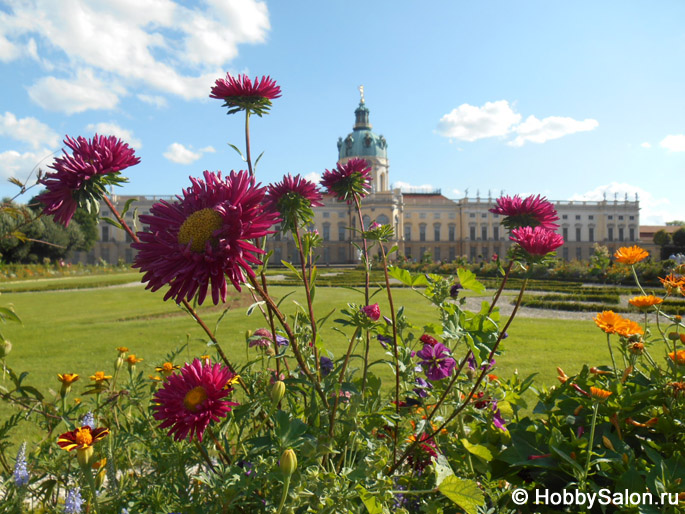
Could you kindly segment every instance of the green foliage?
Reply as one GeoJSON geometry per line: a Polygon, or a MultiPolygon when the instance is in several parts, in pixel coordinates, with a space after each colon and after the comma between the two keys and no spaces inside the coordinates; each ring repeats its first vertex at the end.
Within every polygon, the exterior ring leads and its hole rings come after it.
{"type": "Polygon", "coordinates": [[[662,246],[670,245],[672,242],[672,237],[670,233],[663,229],[661,229],[654,234],[653,241],[655,245],[662,246]]]}
{"type": "Polygon", "coordinates": [[[672,238],[673,244],[679,247],[685,247],[685,227],[681,227],[676,231],[672,234],[672,238]]]}

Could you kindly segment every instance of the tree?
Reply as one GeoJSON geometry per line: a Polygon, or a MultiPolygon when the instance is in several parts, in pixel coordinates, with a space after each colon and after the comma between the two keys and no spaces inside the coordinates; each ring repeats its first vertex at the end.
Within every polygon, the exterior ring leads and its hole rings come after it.
{"type": "Polygon", "coordinates": [[[665,230],[661,229],[654,234],[653,241],[655,245],[662,246],[670,245],[672,241],[671,234],[665,230]]]}
{"type": "Polygon", "coordinates": [[[672,236],[673,244],[679,247],[685,247],[685,227],[683,227],[674,232],[672,236]]]}

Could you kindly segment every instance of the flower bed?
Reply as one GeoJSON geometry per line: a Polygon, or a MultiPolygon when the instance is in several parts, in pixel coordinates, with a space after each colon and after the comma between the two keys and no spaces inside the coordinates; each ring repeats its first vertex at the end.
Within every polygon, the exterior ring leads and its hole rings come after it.
{"type": "MultiPolygon", "coordinates": [[[[317,186],[296,175],[262,188],[255,180],[249,143],[250,116],[265,116],[281,91],[271,78],[228,77],[218,80],[210,95],[223,101],[229,113],[245,115],[247,171],[205,172],[173,201],[160,201],[141,220],[147,230],[134,233],[106,196],[107,187],[126,181],[119,172],[139,161],[130,147],[113,137],[66,138],[71,153],[57,159],[43,180],[45,211],[67,225],[78,203],[106,202],[138,251],[135,264],[149,290],[161,290],[201,326],[208,350],[181,363],[181,349],[172,349],[151,377],[137,369],[143,357],[122,346],[112,350],[111,372],[96,355],[90,379],[59,369],[59,391],[45,396],[11,365],[11,344],[2,338],[3,379],[0,397],[20,411],[0,427],[3,509],[24,512],[29,504],[50,512],[135,513],[286,512],[538,512],[537,505],[518,501],[520,490],[572,488],[587,496],[605,487],[663,495],[666,512],[675,512],[683,486],[685,366],[685,325],[646,293],[632,302],[644,312],[655,312],[660,323],[653,327],[605,310],[594,318],[599,331],[604,331],[612,366],[589,366],[570,377],[559,368],[560,386],[539,392],[533,417],[523,396],[534,386],[534,377],[502,379],[496,375],[496,363],[535,269],[546,267],[563,240],[554,232],[558,218],[552,204],[539,196],[499,198],[495,208],[515,243],[498,267],[501,278],[491,297],[475,311],[467,310],[462,289],[484,294],[485,287],[471,270],[457,267],[454,276],[410,272],[388,264],[385,246],[393,237],[392,227],[374,223],[359,235],[363,272],[357,301],[330,312],[318,312],[315,300],[319,275],[313,250],[323,242],[317,233],[305,231],[323,195],[317,186]],[[262,313],[262,327],[246,333],[244,344],[251,360],[238,368],[233,357],[241,341],[221,341],[197,312],[197,303],[223,304],[232,288],[249,291],[254,300],[247,313],[262,313]],[[264,238],[275,224],[293,237],[300,262],[285,264],[301,285],[307,299],[289,316],[269,293],[264,238]],[[391,278],[432,302],[434,319],[413,319],[410,306],[394,305],[391,278]],[[22,445],[15,459],[6,455],[7,439],[22,418],[39,427],[46,437],[37,445],[22,445]],[[514,268],[524,271],[510,318],[501,320],[497,304],[514,268]],[[370,251],[377,246],[381,256],[383,287],[376,292],[387,296],[388,309],[382,312],[370,286],[370,251]],[[346,342],[344,353],[335,356],[320,331],[327,322],[335,325],[336,337],[346,342]],[[373,362],[369,357],[372,344],[386,349],[384,358],[373,362]],[[391,384],[383,384],[378,368],[391,369],[391,384]],[[87,382],[80,401],[75,401],[74,389],[87,382]]],[[[362,205],[370,190],[371,175],[367,162],[355,158],[323,172],[325,192],[351,205],[363,228],[362,205]]],[[[637,280],[636,265],[646,257],[642,248],[620,248],[615,261],[637,280]]],[[[663,277],[664,296],[685,295],[682,275],[663,277]]],[[[18,321],[17,315],[5,307],[0,312],[6,321],[18,321]]]]}

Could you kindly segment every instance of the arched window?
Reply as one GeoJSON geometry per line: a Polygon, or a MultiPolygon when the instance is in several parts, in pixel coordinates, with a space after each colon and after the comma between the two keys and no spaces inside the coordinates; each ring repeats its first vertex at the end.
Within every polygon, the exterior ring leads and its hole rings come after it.
{"type": "Polygon", "coordinates": [[[371,223],[371,219],[370,216],[366,215],[364,215],[363,218],[363,222],[364,226],[363,229],[367,231],[371,223]]]}
{"type": "Polygon", "coordinates": [[[386,215],[382,214],[377,217],[376,222],[382,225],[386,225],[389,224],[389,219],[386,215]]]}

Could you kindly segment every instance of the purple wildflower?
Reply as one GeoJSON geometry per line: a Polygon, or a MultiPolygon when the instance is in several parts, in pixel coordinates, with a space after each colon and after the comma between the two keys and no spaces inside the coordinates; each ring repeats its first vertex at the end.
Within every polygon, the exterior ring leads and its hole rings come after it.
{"type": "Polygon", "coordinates": [[[426,343],[421,351],[417,352],[417,356],[422,359],[421,365],[424,369],[427,378],[434,381],[443,379],[449,376],[456,365],[456,361],[450,356],[450,350],[440,342],[432,346],[426,343]]]}
{"type": "Polygon", "coordinates": [[[333,361],[329,358],[321,355],[320,360],[320,368],[322,377],[326,377],[328,375],[333,371],[334,367],[333,361]]]}

